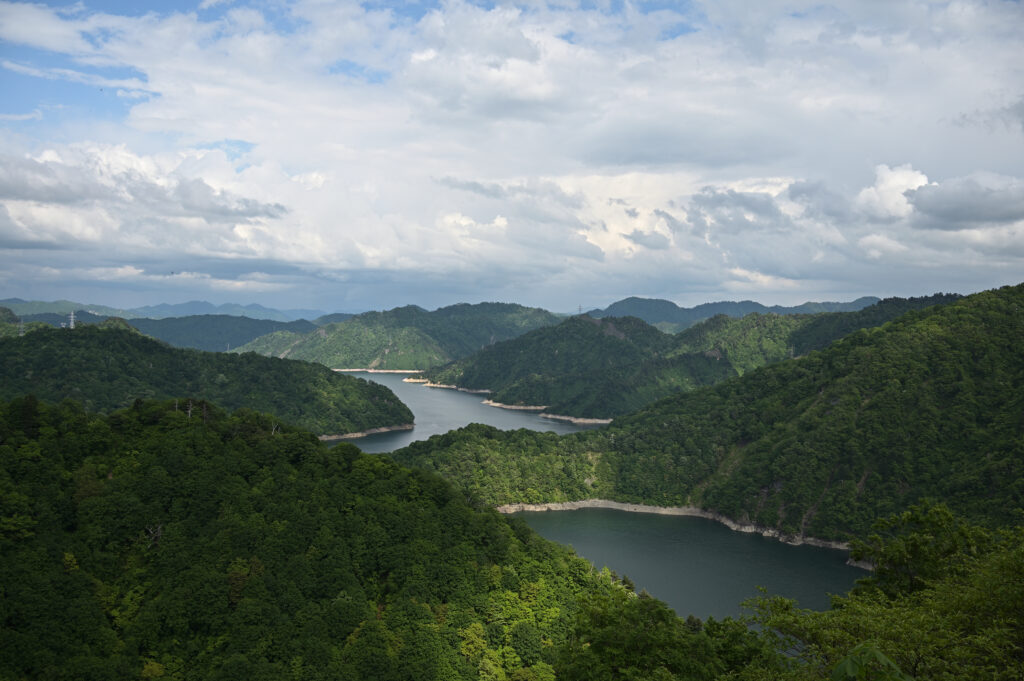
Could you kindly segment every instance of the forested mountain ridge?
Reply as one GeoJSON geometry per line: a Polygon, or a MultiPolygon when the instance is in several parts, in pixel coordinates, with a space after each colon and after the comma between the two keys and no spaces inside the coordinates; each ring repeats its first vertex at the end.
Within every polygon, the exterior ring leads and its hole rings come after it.
{"type": "Polygon", "coordinates": [[[424,373],[431,382],[470,389],[491,391],[491,399],[503,404],[545,406],[550,413],[587,418],[616,418],[670,395],[719,382],[740,373],[820,348],[857,329],[879,325],[911,310],[958,300],[959,295],[941,294],[927,297],[886,299],[856,312],[838,312],[813,315],[785,315],[752,313],[740,318],[719,314],[674,335],[665,334],[637,318],[592,318],[585,314],[486,348],[473,355],[424,373]]]}
{"type": "Polygon", "coordinates": [[[692,308],[683,308],[668,300],[631,297],[616,302],[603,309],[590,310],[587,314],[593,317],[612,317],[633,316],[641,319],[667,333],[676,333],[704,320],[722,314],[731,317],[742,317],[752,313],[785,315],[796,314],[814,314],[824,312],[834,312],[855,311],[878,302],[879,298],[866,296],[850,302],[809,302],[796,306],[787,307],[778,305],[768,306],[752,301],[724,301],[700,304],[692,308]]]}
{"type": "MultiPolygon", "coordinates": [[[[91,410],[108,411],[129,405],[138,398],[186,398],[215,400],[229,408],[247,408],[271,412],[288,422],[320,434],[340,434],[413,422],[413,415],[390,390],[378,384],[338,374],[316,364],[262,357],[254,354],[238,355],[174,348],[145,336],[133,329],[87,326],[74,329],[39,329],[22,337],[0,338],[0,399],[9,399],[30,393],[47,400],[76,399],[91,410]]],[[[105,327],[116,326],[111,318],[103,323],[105,327]]]]}
{"type": "Polygon", "coordinates": [[[414,444],[393,454],[400,462],[434,469],[493,504],[602,498],[667,506],[692,505],[791,535],[843,540],[866,531],[874,518],[903,509],[927,496],[941,499],[973,521],[989,525],[1014,522],[1024,500],[1024,284],[968,296],[956,302],[911,312],[879,328],[862,330],[807,356],[761,368],[711,387],[669,397],[601,429],[564,437],[523,431],[503,433],[477,425],[414,444]]]}
{"type": "Polygon", "coordinates": [[[237,352],[253,351],[261,354],[319,362],[333,368],[345,369],[362,368],[389,370],[421,370],[465,356],[490,344],[518,336],[534,329],[558,323],[559,318],[544,310],[503,303],[449,305],[429,312],[417,306],[407,306],[381,312],[367,312],[338,323],[328,324],[310,333],[302,335],[284,332],[270,334],[239,348],[237,352]]]}

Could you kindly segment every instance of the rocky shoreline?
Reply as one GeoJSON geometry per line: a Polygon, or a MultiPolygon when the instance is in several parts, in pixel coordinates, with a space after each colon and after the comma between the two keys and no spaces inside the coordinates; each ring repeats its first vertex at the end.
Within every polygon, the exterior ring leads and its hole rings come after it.
{"type": "Polygon", "coordinates": [[[497,402],[488,399],[484,399],[483,404],[490,406],[509,410],[528,411],[541,411],[547,408],[546,406],[514,405],[510,405],[497,402]]]}
{"type": "Polygon", "coordinates": [[[383,374],[418,374],[423,372],[423,370],[392,370],[365,368],[340,368],[332,370],[336,372],[343,372],[347,373],[352,372],[378,373],[383,374]]]}
{"type": "Polygon", "coordinates": [[[373,428],[363,431],[341,434],[331,434],[319,435],[318,439],[322,441],[332,441],[356,439],[379,433],[414,430],[414,423],[392,426],[373,428]]]}
{"type": "Polygon", "coordinates": [[[587,418],[583,417],[577,417],[545,413],[538,415],[542,418],[564,421],[572,423],[576,425],[603,425],[611,423],[612,419],[587,418]]]}
{"type": "MultiPolygon", "coordinates": [[[[603,508],[638,513],[650,513],[664,515],[699,517],[719,522],[734,531],[760,534],[766,537],[776,539],[790,545],[807,545],[823,548],[848,551],[850,547],[849,543],[824,540],[783,533],[775,529],[748,523],[740,523],[718,513],[692,506],[678,507],[664,507],[596,499],[578,501],[535,504],[508,504],[496,507],[497,512],[505,514],[527,511],[562,511],[589,508],[603,508]]],[[[848,564],[870,570],[870,565],[857,561],[847,560],[848,564]]]]}
{"type": "Polygon", "coordinates": [[[427,380],[414,380],[403,379],[410,382],[422,383],[425,387],[432,388],[447,389],[474,394],[488,394],[492,391],[484,389],[470,389],[448,384],[438,384],[430,382],[427,380]]]}

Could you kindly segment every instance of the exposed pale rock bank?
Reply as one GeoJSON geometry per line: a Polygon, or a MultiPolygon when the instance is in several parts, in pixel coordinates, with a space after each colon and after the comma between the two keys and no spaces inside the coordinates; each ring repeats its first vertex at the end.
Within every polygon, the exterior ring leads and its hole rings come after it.
{"type": "MultiPolygon", "coordinates": [[[[507,504],[495,508],[501,513],[507,514],[524,511],[562,511],[589,508],[604,508],[630,512],[680,516],[700,517],[716,521],[723,524],[732,530],[747,533],[756,533],[766,537],[773,538],[791,545],[806,545],[839,550],[849,550],[850,546],[845,542],[828,541],[815,538],[786,534],[774,529],[748,523],[739,523],[718,513],[692,506],[678,507],[663,507],[596,499],[578,501],[531,504],[507,504]]],[[[848,561],[852,565],[870,570],[866,565],[848,561]]]]}
{"type": "Polygon", "coordinates": [[[317,436],[322,441],[333,441],[355,439],[375,434],[389,432],[414,430],[414,423],[404,424],[392,426],[373,428],[363,431],[341,434],[327,434],[317,436]]]}

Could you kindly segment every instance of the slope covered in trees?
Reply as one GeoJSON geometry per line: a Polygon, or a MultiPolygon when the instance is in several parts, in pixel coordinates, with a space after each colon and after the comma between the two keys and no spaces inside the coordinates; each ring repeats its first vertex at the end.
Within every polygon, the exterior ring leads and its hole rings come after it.
{"type": "Polygon", "coordinates": [[[516,679],[521,680],[642,678],[711,680],[764,653],[755,636],[736,623],[716,623],[701,632],[688,627],[660,602],[631,594],[606,571],[599,572],[567,550],[541,539],[520,521],[510,523],[492,510],[472,506],[460,492],[434,474],[402,468],[384,458],[365,455],[347,444],[329,450],[308,433],[275,426],[276,418],[243,409],[229,416],[210,403],[201,405],[206,419],[189,418],[171,402],[142,401],[106,417],[89,415],[69,401],[53,407],[28,397],[0,404],[0,581],[4,586],[0,635],[0,677],[47,679],[386,679],[516,679]],[[602,644],[626,632],[627,649],[602,644]],[[610,622],[630,622],[629,632],[609,630],[610,622]]]}
{"type": "Polygon", "coordinates": [[[811,315],[787,315],[752,313],[737,319],[721,313],[671,337],[636,318],[593,318],[585,315],[571,318],[554,327],[547,327],[486,348],[475,354],[425,373],[432,382],[476,390],[490,390],[492,399],[502,404],[546,406],[551,413],[588,418],[610,418],[620,416],[675,393],[718,382],[750,370],[819,348],[857,329],[879,325],[911,310],[951,302],[959,296],[939,295],[929,297],[887,299],[862,310],[811,315]]]}
{"type": "Polygon", "coordinates": [[[616,302],[602,310],[596,309],[586,313],[594,318],[633,316],[641,319],[667,333],[676,333],[704,320],[719,315],[731,317],[742,317],[752,313],[784,315],[855,311],[878,302],[878,297],[863,297],[850,302],[809,302],[796,306],[768,306],[752,301],[725,301],[701,304],[691,308],[683,308],[668,300],[631,297],[616,302]]]}
{"type": "Polygon", "coordinates": [[[190,419],[170,401],[141,401],[107,416],[88,414],[72,401],[50,406],[29,396],[0,404],[0,647],[0,676],[7,678],[110,680],[123,678],[297,680],[345,678],[399,680],[513,679],[517,681],[662,679],[666,681],[860,679],[937,680],[1018,679],[1024,670],[1024,537],[1020,530],[993,533],[961,522],[940,506],[921,505],[883,523],[855,551],[877,564],[875,576],[824,613],[802,611],[791,601],[761,598],[753,603],[759,630],[733,620],[682,619],[645,593],[637,597],[607,572],[540,538],[521,521],[508,521],[429,472],[408,469],[345,444],[330,450],[308,433],[277,425],[277,418],[246,409],[229,415],[210,403],[197,404],[206,417],[190,419]]]}
{"type": "Polygon", "coordinates": [[[789,535],[841,539],[866,531],[874,518],[905,508],[926,496],[940,498],[970,520],[989,525],[1013,521],[1024,497],[1024,284],[973,295],[951,304],[914,311],[878,328],[858,331],[821,351],[751,371],[717,385],[667,398],[599,430],[564,437],[526,432],[502,433],[479,425],[435,437],[394,453],[399,462],[433,468],[492,503],[559,501],[596,497],[666,506],[696,505],[741,522],[751,522],[789,535]]]}
{"type": "Polygon", "coordinates": [[[362,368],[396,370],[426,369],[466,356],[490,344],[518,336],[534,329],[557,323],[559,318],[547,311],[512,304],[483,303],[474,305],[458,304],[429,312],[417,306],[408,306],[381,312],[368,312],[338,323],[329,324],[305,335],[283,332],[269,334],[237,349],[238,352],[254,351],[260,354],[319,362],[333,368],[362,368]]]}
{"type": "Polygon", "coordinates": [[[569,318],[557,326],[538,329],[515,339],[492,345],[465,359],[429,371],[424,375],[433,382],[478,390],[491,390],[490,398],[499,403],[514,405],[543,405],[551,412],[580,417],[606,418],[629,412],[668,394],[716,382],[735,374],[728,362],[701,352],[664,362],[673,345],[673,338],[636,318],[597,319],[582,315],[569,318]]]}
{"type": "MultiPolygon", "coordinates": [[[[316,364],[262,357],[254,354],[235,355],[174,348],[128,329],[91,326],[73,329],[40,329],[24,336],[0,339],[0,400],[31,393],[45,400],[78,399],[90,410],[107,411],[129,405],[138,398],[189,398],[214,400],[230,408],[245,407],[273,413],[291,423],[321,434],[338,434],[409,423],[414,419],[410,411],[385,386],[338,374],[316,364]]],[[[109,319],[103,325],[114,326],[109,319]]]]}

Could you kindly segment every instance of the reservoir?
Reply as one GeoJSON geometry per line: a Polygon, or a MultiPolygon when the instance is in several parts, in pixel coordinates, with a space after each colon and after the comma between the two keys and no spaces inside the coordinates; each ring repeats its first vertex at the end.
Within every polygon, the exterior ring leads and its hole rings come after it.
{"type": "Polygon", "coordinates": [[[607,566],[621,576],[626,575],[635,583],[637,592],[643,589],[665,602],[681,616],[692,614],[704,619],[711,615],[717,618],[742,614],[741,602],[758,594],[758,587],[764,587],[769,594],[795,598],[802,609],[825,610],[829,608],[829,594],[844,594],[868,572],[845,564],[847,552],[803,545],[793,546],[755,534],[736,532],[715,521],[702,518],[629,512],[609,509],[592,508],[567,511],[521,512],[511,515],[521,518],[543,537],[572,547],[596,566],[607,566]]]}
{"type": "Polygon", "coordinates": [[[415,418],[415,428],[410,431],[399,431],[377,434],[348,441],[368,453],[383,453],[404,447],[415,441],[424,440],[435,434],[442,434],[475,422],[490,425],[503,430],[515,430],[520,428],[564,434],[584,430],[589,426],[578,426],[564,421],[541,418],[538,412],[503,409],[482,404],[487,395],[475,394],[450,389],[429,388],[420,383],[403,382],[404,378],[413,374],[372,373],[368,372],[346,372],[348,375],[373,381],[389,388],[412,410],[415,418]]]}
{"type": "MultiPolygon", "coordinates": [[[[797,599],[801,607],[822,610],[829,608],[829,594],[843,594],[868,572],[845,565],[846,552],[807,546],[791,546],[759,535],[736,532],[715,521],[700,518],[639,513],[596,508],[567,511],[515,513],[543,537],[574,548],[577,553],[599,567],[605,566],[635,582],[637,593],[643,588],[672,607],[679,614],[718,618],[743,614],[740,602],[757,594],[760,585],[770,593],[797,599]]],[[[414,442],[476,422],[507,430],[523,428],[569,434],[586,428],[568,423],[542,418],[535,412],[508,410],[482,404],[485,396],[402,381],[404,374],[354,373],[350,374],[386,385],[415,413],[415,430],[378,434],[350,441],[368,453],[390,452],[414,442]]]]}

